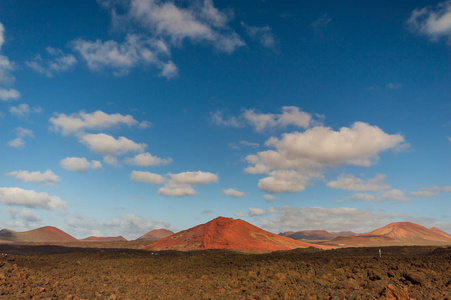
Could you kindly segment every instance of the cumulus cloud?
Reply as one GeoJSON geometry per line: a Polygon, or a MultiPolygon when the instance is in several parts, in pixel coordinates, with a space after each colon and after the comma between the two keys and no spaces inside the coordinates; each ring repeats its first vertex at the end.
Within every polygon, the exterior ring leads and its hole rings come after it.
{"type": "Polygon", "coordinates": [[[102,133],[97,134],[85,134],[80,137],[80,142],[88,147],[92,151],[99,154],[103,155],[107,163],[116,162],[115,157],[131,152],[143,152],[147,144],[139,144],[135,142],[124,137],[120,137],[117,139],[109,135],[102,133]]]}
{"type": "Polygon", "coordinates": [[[337,167],[343,165],[355,165],[364,167],[368,167],[374,164],[378,159],[379,153],[392,149],[398,148],[404,145],[404,137],[399,134],[391,135],[384,132],[379,128],[362,122],[356,122],[350,128],[346,127],[342,127],[339,131],[335,131],[328,127],[319,126],[309,129],[304,132],[296,132],[283,134],[282,139],[274,138],[270,138],[266,143],[267,146],[273,147],[277,150],[270,150],[259,152],[255,155],[249,155],[246,158],[250,165],[245,171],[249,173],[267,173],[273,169],[294,169],[304,174],[308,174],[314,176],[319,176],[326,167],[337,167]]]}
{"type": "Polygon", "coordinates": [[[410,17],[407,21],[407,25],[412,32],[429,37],[432,41],[436,41],[444,36],[450,43],[451,29],[451,1],[446,1],[441,3],[440,3],[434,7],[430,6],[422,8],[418,8],[412,11],[410,17]]]}
{"type": "Polygon", "coordinates": [[[34,172],[24,171],[15,171],[7,173],[6,175],[9,176],[15,177],[23,182],[33,182],[40,183],[51,186],[55,185],[57,183],[61,182],[61,181],[60,177],[55,174],[50,170],[49,169],[42,173],[39,171],[34,172]]]}
{"type": "Polygon", "coordinates": [[[255,217],[262,216],[267,214],[267,211],[263,210],[264,209],[254,208],[249,208],[248,216],[249,215],[251,217],[255,217]]]}
{"type": "Polygon", "coordinates": [[[256,26],[251,26],[242,22],[241,21],[241,26],[245,29],[248,36],[253,40],[258,42],[262,46],[269,49],[276,50],[279,42],[279,38],[273,33],[271,27],[267,26],[260,27],[256,26]]]}
{"type": "Polygon", "coordinates": [[[197,193],[192,186],[206,185],[212,183],[217,183],[219,179],[218,175],[208,172],[196,171],[194,172],[183,172],[175,174],[169,173],[166,181],[164,186],[159,189],[158,193],[165,196],[174,196],[176,197],[193,196],[197,195],[197,193]]]}
{"type": "Polygon", "coordinates": [[[433,186],[431,187],[422,187],[421,189],[430,191],[447,192],[451,192],[451,186],[433,186]]]}
{"type": "Polygon", "coordinates": [[[93,159],[90,163],[85,157],[66,157],[59,162],[60,166],[65,169],[70,171],[81,172],[79,173],[85,172],[89,169],[98,169],[102,167],[102,166],[101,162],[94,160],[93,159]]]}
{"type": "Polygon", "coordinates": [[[272,214],[277,216],[260,221],[260,226],[268,230],[279,232],[289,231],[310,230],[314,230],[323,229],[329,231],[343,231],[350,230],[361,233],[368,232],[380,227],[384,226],[388,223],[402,220],[406,218],[406,215],[391,213],[381,213],[358,209],[345,207],[335,208],[307,207],[293,207],[286,206],[282,207],[277,207],[265,211],[268,215],[272,214]]]}
{"type": "Polygon", "coordinates": [[[0,188],[0,202],[6,205],[17,206],[25,206],[31,208],[39,208],[49,210],[63,210],[67,207],[67,203],[63,201],[57,196],[52,196],[46,193],[42,192],[37,192],[33,190],[27,190],[19,188],[13,187],[7,188],[0,188]]]}
{"type": "Polygon", "coordinates": [[[142,153],[138,154],[132,158],[126,158],[125,162],[130,165],[137,166],[148,167],[155,166],[159,166],[166,165],[172,162],[172,158],[164,159],[151,155],[150,153],[146,152],[147,153],[142,153]]]}
{"type": "Polygon", "coordinates": [[[392,201],[407,202],[412,200],[405,196],[405,195],[403,191],[398,189],[393,189],[383,193],[382,198],[382,200],[392,201]]]}
{"type": "MultiPolygon", "coordinates": [[[[0,84],[11,84],[13,83],[15,79],[13,75],[11,73],[14,69],[14,65],[6,56],[2,55],[0,55],[0,84]]],[[[0,23],[0,51],[5,41],[5,29],[2,23],[0,23]]]]}
{"type": "Polygon", "coordinates": [[[55,116],[50,118],[49,120],[52,125],[51,129],[57,132],[61,132],[64,136],[81,132],[85,130],[101,130],[113,128],[122,125],[133,126],[138,125],[138,121],[134,119],[131,115],[123,115],[118,113],[114,114],[108,114],[99,110],[91,113],[87,113],[82,111],[68,115],[63,113],[59,114],[55,114],[55,116]]]}
{"type": "Polygon", "coordinates": [[[410,192],[410,195],[417,198],[425,198],[434,197],[440,195],[440,193],[438,192],[424,190],[420,190],[418,191],[410,192]]]}
{"type": "Polygon", "coordinates": [[[93,235],[96,236],[117,236],[121,235],[128,239],[133,240],[152,230],[163,228],[169,229],[171,224],[164,221],[154,220],[150,220],[146,218],[132,214],[121,216],[117,218],[105,221],[99,221],[85,217],[79,214],[77,214],[66,220],[66,223],[69,227],[71,233],[80,238],[82,238],[93,235]]]}
{"type": "Polygon", "coordinates": [[[277,171],[270,172],[270,176],[263,178],[259,180],[258,187],[265,192],[270,193],[294,193],[298,192],[303,191],[308,184],[306,177],[299,173],[293,170],[281,170],[277,171]]]}
{"type": "Polygon", "coordinates": [[[24,118],[28,117],[31,113],[38,113],[38,114],[42,112],[42,108],[38,106],[32,107],[31,107],[27,104],[21,104],[17,106],[11,106],[9,110],[11,114],[19,117],[24,118]]]}
{"type": "Polygon", "coordinates": [[[140,66],[154,66],[161,71],[160,76],[171,78],[177,76],[177,68],[173,62],[167,59],[170,55],[169,49],[165,42],[160,39],[148,38],[139,35],[129,34],[123,43],[119,43],[113,40],[105,41],[98,40],[94,41],[87,41],[80,39],[72,41],[73,49],[78,52],[87,64],[89,69],[94,71],[111,70],[114,76],[120,77],[128,74],[131,69],[140,66]]]}
{"type": "Polygon", "coordinates": [[[140,171],[132,171],[130,178],[135,181],[138,182],[150,183],[154,185],[158,185],[163,183],[164,181],[164,177],[158,174],[148,172],[140,171]]]}
{"type": "Polygon", "coordinates": [[[12,147],[19,148],[24,147],[26,143],[25,144],[25,140],[23,138],[17,137],[17,138],[8,142],[7,141],[7,146],[8,145],[12,147]]]}
{"type": "Polygon", "coordinates": [[[24,222],[25,221],[27,223],[38,223],[42,221],[42,218],[36,215],[33,211],[26,209],[25,209],[21,211],[20,216],[24,222]]]}
{"type": "Polygon", "coordinates": [[[327,183],[328,187],[336,189],[341,189],[355,191],[377,191],[386,190],[390,189],[390,185],[382,183],[385,179],[386,175],[378,174],[375,178],[366,180],[358,178],[353,175],[347,174],[342,174],[338,176],[337,181],[331,181],[327,183]]]}
{"type": "Polygon", "coordinates": [[[371,202],[380,202],[380,199],[377,199],[374,195],[366,193],[355,193],[355,194],[349,197],[346,197],[350,200],[354,201],[371,202]]]}
{"type": "Polygon", "coordinates": [[[272,202],[276,200],[278,198],[272,195],[267,194],[262,197],[267,201],[265,202],[272,202]]]}
{"type": "Polygon", "coordinates": [[[263,113],[259,112],[254,109],[247,109],[238,117],[228,116],[230,117],[223,117],[223,113],[219,111],[211,114],[212,122],[217,125],[228,127],[241,127],[247,124],[255,128],[256,132],[262,132],[268,129],[283,128],[290,126],[300,127],[305,129],[313,125],[317,125],[319,121],[313,119],[311,114],[301,111],[299,107],[291,106],[284,106],[282,109],[282,113],[278,114],[268,113],[263,113]]]}
{"type": "Polygon", "coordinates": [[[239,211],[235,211],[234,214],[235,217],[242,218],[246,217],[246,214],[242,212],[239,211]]]}
{"type": "Polygon", "coordinates": [[[15,132],[17,136],[17,138],[13,140],[8,142],[7,144],[12,147],[21,148],[19,147],[24,147],[26,143],[24,139],[24,138],[29,137],[34,138],[34,134],[33,133],[30,129],[26,129],[22,127],[17,127],[15,130],[15,132]]]}
{"type": "Polygon", "coordinates": [[[8,89],[0,88],[0,100],[4,101],[13,100],[17,100],[19,97],[20,99],[20,92],[15,89],[8,89]]]}
{"type": "Polygon", "coordinates": [[[245,193],[233,188],[228,188],[230,189],[223,189],[222,192],[225,195],[230,196],[236,198],[240,198],[246,196],[246,194],[245,193]]]}
{"type": "Polygon", "coordinates": [[[197,192],[194,190],[192,186],[186,185],[173,185],[169,184],[160,188],[158,191],[158,194],[165,196],[179,197],[192,196],[196,196],[197,192]]]}
{"type": "Polygon", "coordinates": [[[76,58],[71,54],[66,54],[61,50],[56,48],[48,47],[47,46],[46,51],[49,58],[42,58],[41,55],[37,55],[34,59],[26,62],[26,65],[32,69],[37,72],[45,75],[52,78],[55,73],[59,73],[70,70],[77,62],[76,58]]]}

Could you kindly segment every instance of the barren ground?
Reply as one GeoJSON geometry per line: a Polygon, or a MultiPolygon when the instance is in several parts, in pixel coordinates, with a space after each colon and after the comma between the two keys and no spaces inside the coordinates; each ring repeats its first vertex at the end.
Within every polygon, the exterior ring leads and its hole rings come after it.
{"type": "Polygon", "coordinates": [[[379,248],[350,248],[324,251],[310,248],[260,254],[240,253],[228,251],[164,252],[151,252],[134,249],[92,248],[78,248],[49,245],[0,245],[0,253],[10,253],[0,255],[0,299],[7,299],[380,299],[451,299],[451,248],[429,247],[381,247],[383,257],[379,259],[379,248]]]}

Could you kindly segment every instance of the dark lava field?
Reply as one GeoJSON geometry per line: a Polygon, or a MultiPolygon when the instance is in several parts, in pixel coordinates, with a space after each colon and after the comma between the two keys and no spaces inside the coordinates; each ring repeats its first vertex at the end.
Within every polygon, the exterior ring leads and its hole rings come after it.
{"type": "Polygon", "coordinates": [[[451,299],[451,247],[409,247],[351,248],[332,250],[320,250],[312,248],[257,254],[218,250],[183,252],[168,251],[156,252],[128,249],[72,248],[47,245],[34,246],[14,245],[0,245],[0,285],[0,299],[7,299],[413,299],[451,299]],[[383,256],[379,257],[380,248],[383,256]]]}

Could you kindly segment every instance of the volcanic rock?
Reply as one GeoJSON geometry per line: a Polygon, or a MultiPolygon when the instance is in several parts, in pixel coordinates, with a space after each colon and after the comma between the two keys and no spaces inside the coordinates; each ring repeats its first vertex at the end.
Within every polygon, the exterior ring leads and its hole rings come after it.
{"type": "Polygon", "coordinates": [[[298,241],[271,233],[257,227],[239,219],[219,217],[211,221],[177,233],[163,239],[147,246],[143,249],[150,250],[175,250],[182,251],[212,249],[224,249],[245,250],[264,251],[287,250],[298,248],[316,247],[319,248],[330,248],[327,246],[320,246],[298,241]]]}
{"type": "Polygon", "coordinates": [[[350,231],[334,232],[330,232],[323,230],[306,230],[304,231],[296,231],[298,232],[289,231],[281,233],[279,233],[279,235],[292,238],[298,240],[331,240],[339,236],[349,236],[354,235],[356,234],[350,231]]]}
{"type": "Polygon", "coordinates": [[[171,235],[175,233],[170,230],[166,229],[155,229],[145,234],[137,239],[135,240],[147,240],[154,241],[162,239],[171,235]]]}
{"type": "Polygon", "coordinates": [[[4,229],[0,231],[0,242],[6,243],[11,242],[74,242],[79,241],[70,235],[59,229],[55,227],[49,226],[38,228],[33,230],[22,232],[16,232],[8,229],[4,229]]]}
{"type": "Polygon", "coordinates": [[[360,247],[383,246],[416,245],[451,245],[451,237],[448,237],[446,233],[442,232],[437,232],[437,230],[432,230],[417,224],[409,222],[395,222],[368,233],[345,237],[338,237],[326,243],[330,245],[349,246],[360,247]]]}
{"type": "Polygon", "coordinates": [[[120,236],[114,237],[103,237],[92,236],[85,238],[80,240],[80,241],[93,242],[102,242],[119,241],[127,241],[124,237],[120,236]]]}

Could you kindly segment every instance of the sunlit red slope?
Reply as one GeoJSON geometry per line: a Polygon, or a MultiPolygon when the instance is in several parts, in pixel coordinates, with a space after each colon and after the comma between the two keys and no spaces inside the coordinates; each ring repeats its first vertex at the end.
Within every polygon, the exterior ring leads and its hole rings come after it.
{"type": "Polygon", "coordinates": [[[10,230],[6,229],[0,230],[0,242],[74,242],[78,241],[77,239],[55,227],[47,226],[36,229],[28,231],[22,232],[17,232],[10,230]]]}
{"type": "Polygon", "coordinates": [[[145,234],[137,239],[138,240],[149,240],[153,241],[162,239],[171,235],[175,233],[170,230],[164,229],[155,229],[145,234]]]}
{"type": "Polygon", "coordinates": [[[207,223],[199,225],[190,229],[179,232],[145,247],[144,249],[151,250],[177,250],[182,251],[212,249],[224,249],[247,250],[264,251],[287,250],[298,248],[305,248],[311,246],[321,248],[330,248],[326,246],[320,246],[298,241],[271,233],[257,227],[239,219],[219,217],[207,223]]]}
{"type": "Polygon", "coordinates": [[[448,235],[444,232],[438,233],[437,231],[429,229],[420,225],[409,222],[396,222],[398,223],[393,223],[365,234],[360,234],[348,237],[338,237],[326,244],[345,246],[383,246],[406,245],[451,245],[451,238],[445,235],[448,235]]]}
{"type": "Polygon", "coordinates": [[[92,241],[93,242],[101,242],[118,241],[127,241],[124,237],[120,236],[114,237],[103,237],[92,236],[79,240],[81,241],[88,242],[92,241]]]}

